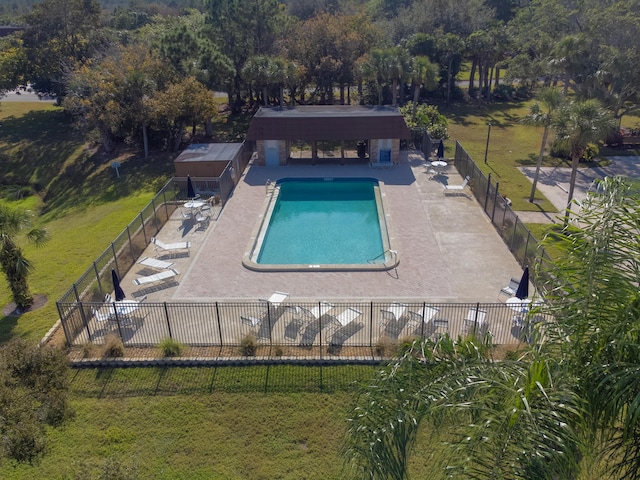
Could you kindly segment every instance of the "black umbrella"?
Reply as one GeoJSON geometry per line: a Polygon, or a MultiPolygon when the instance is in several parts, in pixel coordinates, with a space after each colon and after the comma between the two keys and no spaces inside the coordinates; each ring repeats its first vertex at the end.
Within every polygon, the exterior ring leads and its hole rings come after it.
{"type": "Polygon", "coordinates": [[[442,140],[441,140],[438,146],[437,152],[437,156],[439,159],[444,158],[444,144],[442,140]]]}
{"type": "Polygon", "coordinates": [[[115,295],[115,299],[116,301],[120,301],[124,300],[126,296],[120,285],[120,282],[117,274],[115,270],[113,268],[112,271],[112,279],[115,295]]]}
{"type": "Polygon", "coordinates": [[[187,195],[189,199],[192,199],[196,197],[195,191],[190,176],[188,176],[187,179],[187,195]]]}
{"type": "Polygon", "coordinates": [[[529,268],[525,267],[524,271],[516,292],[515,297],[522,300],[528,297],[529,293],[528,291],[529,287],[529,268]]]}

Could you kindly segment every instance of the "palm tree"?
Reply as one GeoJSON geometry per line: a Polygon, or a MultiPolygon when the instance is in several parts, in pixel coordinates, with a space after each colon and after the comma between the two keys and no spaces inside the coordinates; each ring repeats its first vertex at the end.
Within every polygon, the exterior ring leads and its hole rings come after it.
{"type": "Polygon", "coordinates": [[[437,46],[443,59],[446,63],[447,73],[447,107],[450,103],[450,98],[452,78],[453,64],[454,59],[460,55],[461,55],[465,48],[464,40],[460,37],[452,33],[447,33],[439,37],[437,46]]]}
{"type": "Polygon", "coordinates": [[[541,91],[539,98],[546,108],[544,111],[538,102],[531,106],[529,115],[523,119],[523,123],[530,125],[543,126],[544,128],[540,151],[536,167],[532,188],[528,202],[533,202],[535,195],[538,180],[548,136],[549,129],[552,123],[554,113],[560,106],[564,98],[557,89],[547,88],[541,91]]]}
{"type": "Polygon", "coordinates": [[[584,153],[589,143],[598,141],[605,137],[616,126],[611,114],[601,106],[600,102],[594,99],[571,102],[559,110],[553,121],[557,136],[568,143],[571,160],[572,167],[565,219],[564,224],[568,224],[571,204],[573,200],[577,171],[580,159],[584,153]]]}
{"type": "MultiPolygon", "coordinates": [[[[22,230],[31,226],[31,216],[28,211],[14,209],[0,204],[0,267],[5,275],[12,294],[13,300],[20,311],[29,307],[34,302],[28,286],[27,278],[34,266],[24,257],[21,249],[16,242],[16,237],[22,230]]],[[[37,246],[43,245],[48,239],[47,233],[44,229],[35,227],[26,231],[25,237],[37,246]]]]}
{"type": "Polygon", "coordinates": [[[430,62],[427,56],[418,56],[413,59],[411,71],[411,77],[414,90],[412,113],[412,118],[415,120],[417,105],[421,87],[423,84],[426,90],[433,90],[437,85],[438,69],[436,65],[430,62]]]}
{"type": "Polygon", "coordinates": [[[427,422],[447,434],[443,436],[451,450],[443,465],[447,478],[469,478],[478,479],[511,478],[534,479],[575,478],[587,452],[598,465],[617,473],[616,478],[636,478],[640,467],[640,450],[637,442],[640,426],[640,295],[637,291],[640,263],[640,196],[630,191],[620,178],[607,178],[583,201],[579,225],[566,228],[543,241],[563,250],[563,255],[554,262],[539,263],[536,272],[539,290],[545,292],[544,304],[533,309],[528,319],[548,319],[535,327],[542,335],[534,336],[531,347],[512,358],[494,362],[489,344],[467,339],[414,342],[409,349],[383,369],[358,400],[348,431],[346,455],[359,478],[407,480],[409,461],[420,424],[427,422]]]}

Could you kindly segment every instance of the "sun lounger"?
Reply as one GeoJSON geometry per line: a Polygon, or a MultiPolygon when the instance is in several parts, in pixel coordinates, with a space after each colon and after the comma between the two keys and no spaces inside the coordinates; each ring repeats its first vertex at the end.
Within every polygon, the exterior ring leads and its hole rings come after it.
{"type": "Polygon", "coordinates": [[[179,242],[166,244],[158,239],[154,237],[150,240],[155,246],[155,250],[160,253],[167,252],[171,254],[177,252],[182,251],[186,251],[188,255],[191,244],[191,242],[179,242]]]}
{"type": "Polygon", "coordinates": [[[145,257],[137,262],[138,264],[158,269],[162,270],[163,269],[169,269],[175,265],[175,263],[165,261],[149,257],[145,257]]]}
{"type": "Polygon", "coordinates": [[[470,179],[471,178],[467,175],[461,185],[444,185],[444,193],[454,191],[458,192],[463,191],[466,187],[470,179]]]}
{"type": "Polygon", "coordinates": [[[174,269],[170,269],[148,276],[144,276],[134,279],[133,283],[138,286],[142,285],[146,285],[154,283],[163,281],[170,278],[175,277],[179,275],[178,271],[174,269]]]}

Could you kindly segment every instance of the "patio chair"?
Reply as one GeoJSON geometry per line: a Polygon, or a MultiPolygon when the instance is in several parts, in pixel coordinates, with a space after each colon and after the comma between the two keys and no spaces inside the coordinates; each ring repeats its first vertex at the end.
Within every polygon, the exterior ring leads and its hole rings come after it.
{"type": "Polygon", "coordinates": [[[520,280],[521,279],[512,277],[510,280],[508,285],[502,288],[501,289],[498,298],[500,298],[500,295],[504,294],[510,297],[514,296],[517,290],[519,285],[520,280]]]}
{"type": "Polygon", "coordinates": [[[471,178],[467,175],[461,185],[451,185],[447,184],[443,185],[444,189],[444,193],[451,192],[457,192],[464,191],[470,179],[471,178]]]}
{"type": "Polygon", "coordinates": [[[253,330],[257,330],[260,325],[262,321],[262,319],[252,316],[247,316],[241,315],[241,317],[242,323],[248,326],[253,330]]]}
{"type": "Polygon", "coordinates": [[[294,317],[292,321],[285,327],[284,337],[291,340],[295,341],[301,333],[308,323],[302,318],[298,317],[294,317]]]}
{"type": "Polygon", "coordinates": [[[485,318],[487,313],[485,310],[481,310],[473,307],[468,310],[466,317],[463,319],[464,325],[464,329],[465,333],[470,333],[468,332],[474,331],[474,333],[483,333],[487,330],[487,326],[485,318]]]}
{"type": "Polygon", "coordinates": [[[154,237],[151,238],[151,243],[153,243],[155,251],[159,253],[164,253],[173,254],[182,251],[186,251],[187,255],[189,254],[189,250],[192,243],[187,241],[183,242],[169,243],[167,244],[154,237]]]}
{"type": "Polygon", "coordinates": [[[149,257],[145,257],[140,260],[136,263],[142,265],[161,270],[165,269],[169,269],[173,267],[175,263],[161,260],[149,257]]]}
{"type": "Polygon", "coordinates": [[[201,210],[196,213],[196,215],[195,220],[198,225],[198,229],[206,229],[208,226],[210,221],[210,217],[208,213],[206,213],[201,210]]]}
{"type": "Polygon", "coordinates": [[[175,277],[179,275],[178,271],[174,269],[170,269],[152,275],[144,276],[137,278],[133,280],[134,285],[138,286],[151,284],[159,282],[175,277]]]}
{"type": "Polygon", "coordinates": [[[99,309],[92,309],[92,313],[98,322],[104,322],[113,319],[114,315],[110,308],[104,309],[106,308],[103,308],[99,309]]]}
{"type": "Polygon", "coordinates": [[[408,331],[414,333],[419,329],[424,332],[430,333],[430,331],[434,329],[431,321],[439,311],[439,308],[428,306],[424,306],[422,312],[408,311],[409,319],[406,326],[408,331]],[[424,331],[423,329],[424,324],[424,331]]]}
{"type": "Polygon", "coordinates": [[[318,320],[322,316],[328,313],[334,306],[334,305],[328,302],[322,301],[320,303],[309,309],[305,307],[301,306],[297,306],[298,311],[304,315],[309,320],[318,320]]]}
{"type": "Polygon", "coordinates": [[[327,330],[325,334],[325,338],[331,338],[335,334],[337,330],[352,324],[362,323],[355,320],[362,315],[361,311],[351,307],[349,307],[346,309],[337,316],[332,315],[328,314],[326,316],[328,319],[327,326],[327,330]]]}

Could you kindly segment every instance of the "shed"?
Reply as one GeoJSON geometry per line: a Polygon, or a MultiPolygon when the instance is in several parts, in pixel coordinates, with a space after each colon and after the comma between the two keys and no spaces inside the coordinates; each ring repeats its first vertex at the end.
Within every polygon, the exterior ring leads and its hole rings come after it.
{"type": "Polygon", "coordinates": [[[175,177],[220,177],[230,163],[237,173],[240,169],[240,165],[239,161],[243,148],[243,144],[239,143],[212,143],[208,144],[195,144],[189,145],[174,161],[175,177]]]}

